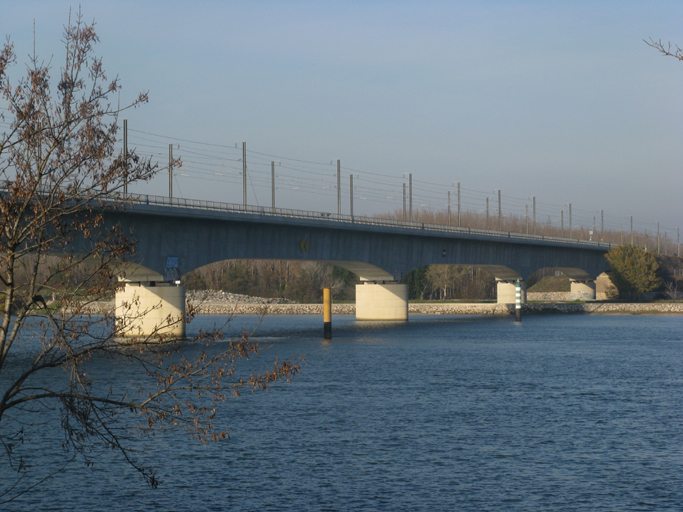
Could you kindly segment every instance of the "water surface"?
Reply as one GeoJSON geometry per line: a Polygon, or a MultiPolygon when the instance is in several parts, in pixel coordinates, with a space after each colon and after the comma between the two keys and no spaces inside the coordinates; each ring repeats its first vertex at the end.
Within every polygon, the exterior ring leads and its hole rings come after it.
{"type": "MultiPolygon", "coordinates": [[[[114,453],[103,455],[91,469],[75,463],[8,506],[13,510],[352,510],[683,510],[683,317],[655,316],[527,316],[520,326],[507,317],[413,316],[408,323],[358,323],[348,316],[333,317],[333,341],[322,340],[322,318],[306,316],[275,316],[264,319],[255,336],[269,348],[250,364],[261,370],[273,361],[305,354],[307,362],[291,384],[278,384],[265,393],[247,393],[223,405],[220,420],[232,430],[228,442],[203,446],[181,435],[166,435],[135,442],[136,455],[155,466],[163,485],[154,491],[114,453]]],[[[62,458],[59,428],[47,421],[33,420],[32,474],[41,475],[62,458]]],[[[189,332],[223,322],[225,318],[204,316],[189,325],[189,332]]],[[[254,327],[255,317],[240,317],[230,324],[233,334],[254,327]]],[[[13,475],[4,462],[0,464],[0,477],[7,482],[13,475]]]]}

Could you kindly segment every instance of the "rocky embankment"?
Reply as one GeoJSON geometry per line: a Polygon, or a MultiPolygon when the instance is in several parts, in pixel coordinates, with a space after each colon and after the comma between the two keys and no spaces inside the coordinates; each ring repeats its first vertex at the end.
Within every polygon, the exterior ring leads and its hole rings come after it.
{"type": "MultiPolygon", "coordinates": [[[[683,303],[614,303],[592,302],[582,303],[548,302],[546,303],[531,303],[523,305],[523,314],[683,314],[683,303]]],[[[198,314],[243,314],[296,315],[300,314],[323,315],[323,304],[273,303],[270,299],[250,298],[250,301],[221,302],[217,300],[200,302],[193,302],[198,308],[198,314]]],[[[515,304],[475,303],[425,303],[409,304],[409,314],[448,315],[514,315],[515,304]]],[[[333,304],[332,313],[339,315],[355,315],[355,304],[333,304]]]]}
{"type": "MultiPolygon", "coordinates": [[[[187,291],[186,298],[187,304],[197,308],[197,314],[221,315],[236,314],[249,314],[260,315],[265,313],[270,314],[314,314],[305,307],[318,305],[303,305],[284,298],[263,298],[212,290],[187,291]]],[[[321,314],[323,305],[319,305],[321,314]]]]}
{"type": "MultiPolygon", "coordinates": [[[[254,297],[211,290],[205,291],[188,291],[186,297],[188,304],[196,308],[197,314],[216,315],[242,314],[251,315],[323,315],[323,304],[299,304],[286,299],[254,297]]],[[[683,303],[626,303],[592,302],[553,302],[526,303],[521,310],[525,314],[683,314],[683,303]]],[[[515,304],[477,303],[410,303],[409,314],[450,315],[514,315],[515,304]]],[[[94,302],[87,308],[90,313],[102,313],[113,310],[114,302],[94,302]]],[[[355,315],[355,304],[333,304],[332,313],[338,315],[355,315]]]]}
{"type": "Polygon", "coordinates": [[[294,304],[295,302],[288,299],[280,298],[269,298],[255,297],[246,295],[230,293],[218,290],[190,290],[186,292],[186,301],[199,302],[209,304],[223,304],[228,303],[233,304],[237,303],[242,304],[294,304]]]}

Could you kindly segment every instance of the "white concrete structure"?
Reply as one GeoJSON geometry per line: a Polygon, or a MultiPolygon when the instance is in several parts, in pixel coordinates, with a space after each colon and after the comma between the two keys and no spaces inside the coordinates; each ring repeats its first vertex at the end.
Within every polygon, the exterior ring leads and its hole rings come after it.
{"type": "Polygon", "coordinates": [[[380,284],[372,282],[366,282],[356,286],[356,320],[377,320],[408,321],[408,285],[393,282],[380,284]]]}
{"type": "Polygon", "coordinates": [[[185,288],[167,282],[147,281],[145,282],[126,282],[124,288],[116,293],[115,302],[117,328],[122,336],[131,337],[144,337],[158,335],[165,337],[185,337],[185,288]]]}
{"type": "MultiPolygon", "coordinates": [[[[516,281],[495,280],[497,281],[497,304],[516,304],[516,281]]],[[[521,292],[521,304],[527,304],[527,289],[526,282],[520,280],[521,292]]]]}
{"type": "Polygon", "coordinates": [[[596,300],[596,285],[595,281],[585,281],[571,280],[570,296],[571,300],[596,300]]]}
{"type": "Polygon", "coordinates": [[[595,281],[596,287],[596,299],[601,300],[608,300],[618,296],[618,292],[611,279],[609,273],[602,273],[597,277],[595,281]]]}

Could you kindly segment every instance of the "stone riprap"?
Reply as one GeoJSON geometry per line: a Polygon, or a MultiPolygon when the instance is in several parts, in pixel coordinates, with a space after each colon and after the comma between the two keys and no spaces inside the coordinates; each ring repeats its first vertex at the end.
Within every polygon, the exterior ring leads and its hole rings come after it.
{"type": "MultiPolygon", "coordinates": [[[[683,303],[563,303],[536,303],[523,305],[522,314],[683,314],[683,303]]],[[[214,304],[204,303],[199,306],[199,314],[248,314],[291,315],[304,314],[323,315],[323,304],[214,304]]],[[[438,304],[430,303],[428,304],[409,304],[409,314],[449,315],[456,314],[469,315],[514,315],[515,304],[475,303],[450,303],[438,304]]],[[[336,315],[355,315],[355,304],[333,304],[332,313],[336,315]]]]}
{"type": "MultiPolygon", "coordinates": [[[[545,303],[527,304],[523,309],[530,313],[573,313],[596,314],[683,314],[683,303],[615,303],[588,302],[584,303],[545,303]]],[[[511,311],[515,310],[513,305],[511,311]]]]}
{"type": "MultiPolygon", "coordinates": [[[[188,302],[197,307],[197,314],[214,315],[259,315],[263,314],[276,315],[323,315],[323,304],[300,304],[282,299],[272,299],[217,292],[204,292],[200,295],[195,292],[188,292],[187,296],[188,302]]],[[[524,314],[683,314],[683,303],[614,303],[592,302],[581,303],[565,302],[525,303],[521,309],[524,314]]],[[[477,303],[410,303],[409,314],[450,315],[456,314],[469,315],[514,315],[515,304],[477,303]]],[[[98,314],[114,311],[114,301],[92,302],[87,308],[87,313],[98,314]]],[[[332,313],[336,315],[355,315],[355,304],[332,304],[332,313]]]]}
{"type": "Polygon", "coordinates": [[[214,303],[266,304],[295,304],[295,302],[284,298],[268,298],[256,297],[240,294],[235,294],[217,290],[188,290],[186,293],[186,300],[189,301],[205,303],[209,304],[214,303]]]}
{"type": "MultiPolygon", "coordinates": [[[[527,293],[527,301],[533,301],[554,302],[557,301],[571,301],[576,300],[579,298],[570,292],[534,292],[530,293],[527,293]]],[[[595,295],[597,300],[608,300],[607,294],[603,292],[599,292],[595,295]]],[[[651,300],[657,297],[652,297],[644,300],[651,300]]]]}
{"type": "Polygon", "coordinates": [[[569,292],[527,292],[527,301],[569,301],[571,293],[569,292]]]}

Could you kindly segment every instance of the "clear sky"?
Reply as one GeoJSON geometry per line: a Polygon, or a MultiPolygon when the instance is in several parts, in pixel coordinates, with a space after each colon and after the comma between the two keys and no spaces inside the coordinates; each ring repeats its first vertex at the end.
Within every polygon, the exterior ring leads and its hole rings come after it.
{"type": "MultiPolygon", "coordinates": [[[[481,210],[497,188],[503,191],[503,213],[523,213],[529,196],[537,197],[540,220],[559,223],[560,212],[571,201],[576,221],[587,225],[604,208],[606,227],[618,228],[633,214],[638,229],[654,229],[657,221],[671,233],[682,223],[683,157],[683,62],[661,56],[642,41],[649,37],[683,45],[683,2],[679,1],[288,1],[110,1],[81,1],[85,20],[96,20],[101,43],[96,47],[111,75],[118,73],[122,82],[121,103],[132,100],[140,91],[150,91],[150,104],[128,114],[131,144],[142,154],[152,154],[166,165],[169,143],[179,143],[173,153],[185,162],[176,177],[174,195],[242,202],[240,149],[234,143],[248,141],[249,203],[270,206],[270,160],[277,160],[277,206],[336,212],[336,158],[342,161],[343,212],[347,214],[349,173],[355,174],[355,213],[386,212],[401,207],[403,173],[413,173],[416,207],[446,208],[446,194],[458,180],[463,188],[463,207],[481,210]]],[[[77,11],[79,3],[63,1],[1,0],[0,31],[13,39],[21,60],[32,51],[35,19],[37,54],[58,66],[64,54],[59,41],[71,7],[77,11]]],[[[168,179],[162,175],[138,191],[166,195],[168,179]]]]}

